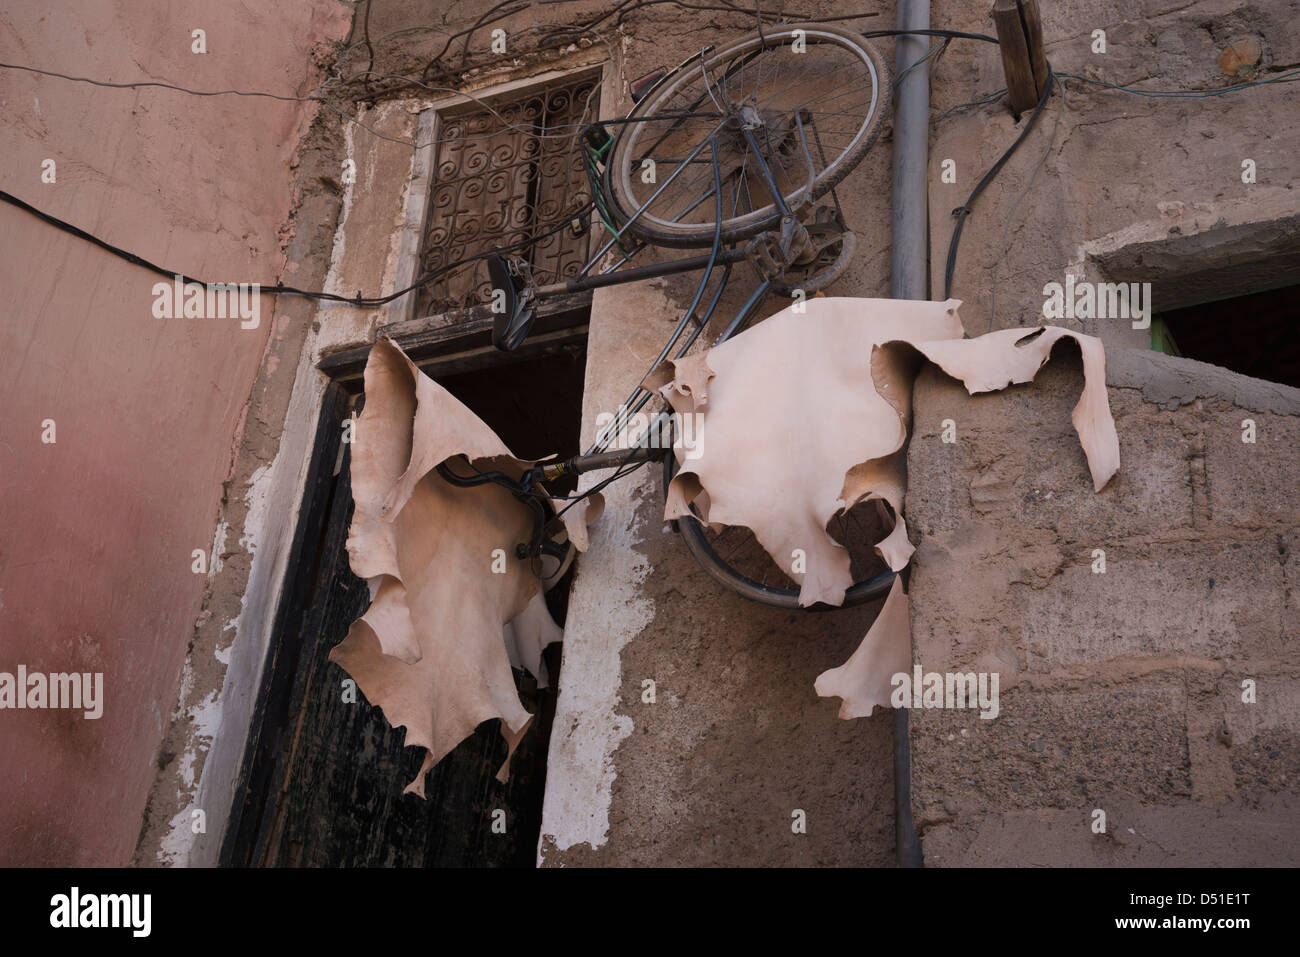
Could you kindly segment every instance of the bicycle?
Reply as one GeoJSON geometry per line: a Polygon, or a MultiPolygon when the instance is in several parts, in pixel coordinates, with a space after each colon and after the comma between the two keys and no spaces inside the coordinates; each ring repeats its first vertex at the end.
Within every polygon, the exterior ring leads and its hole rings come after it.
{"type": "MultiPolygon", "coordinates": [[[[493,343],[502,350],[515,349],[527,335],[538,303],[552,297],[703,269],[696,295],[653,365],[685,356],[712,319],[736,265],[747,261],[757,273],[758,285],[712,343],[714,347],[746,328],[770,295],[811,296],[841,276],[857,245],[844,217],[834,188],[859,163],[879,135],[890,100],[890,73],[878,50],[859,34],[813,22],[760,30],[720,50],[710,46],[671,69],[657,70],[633,83],[633,107],[624,118],[587,124],[578,133],[594,200],[594,211],[612,236],[574,278],[538,287],[526,263],[495,254],[487,259],[491,287],[504,295],[494,318],[493,343]],[[708,253],[640,266],[621,268],[647,246],[675,249],[708,248],[708,253]],[[619,260],[599,273],[592,270],[617,246],[619,260]],[[715,273],[721,275],[701,308],[715,273]],[[829,194],[831,205],[816,205],[829,194]]],[[[539,464],[517,482],[498,472],[461,476],[444,462],[438,472],[453,485],[470,486],[490,481],[508,488],[537,515],[532,542],[519,544],[519,557],[535,560],[541,577],[555,576],[573,556],[558,515],[581,499],[647,463],[662,460],[665,491],[678,465],[670,445],[650,438],[672,433],[672,412],[663,410],[627,449],[611,449],[612,442],[654,395],[639,384],[586,452],[565,461],[539,464]],[[610,469],[614,472],[556,512],[541,485],[560,477],[610,469]]],[[[797,583],[768,584],[773,573],[785,577],[747,529],[731,527],[718,534],[702,522],[678,520],[672,523],[706,573],[746,598],[782,608],[799,609],[797,583]]],[[[861,527],[857,509],[841,514],[840,543],[850,550],[855,580],[842,605],[856,605],[885,595],[895,576],[875,557],[872,543],[884,536],[861,527]],[[862,540],[849,542],[851,519],[859,524],[862,540]]]]}

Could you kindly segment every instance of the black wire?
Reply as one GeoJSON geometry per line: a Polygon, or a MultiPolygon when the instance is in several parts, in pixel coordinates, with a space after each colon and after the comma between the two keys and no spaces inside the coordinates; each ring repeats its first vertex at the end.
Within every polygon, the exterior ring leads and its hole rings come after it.
{"type": "MultiPolygon", "coordinates": [[[[259,284],[259,291],[274,295],[288,295],[373,309],[393,301],[468,263],[483,259],[495,253],[509,252],[531,244],[568,228],[575,217],[582,216],[594,209],[603,215],[593,191],[593,200],[583,207],[570,213],[550,230],[513,244],[470,256],[421,276],[408,287],[383,297],[351,297],[305,290],[280,284],[270,286],[259,284]]],[[[168,278],[178,278],[183,282],[211,285],[173,269],[167,269],[108,242],[74,225],[41,210],[1,189],[0,199],[68,233],[93,244],[131,263],[168,278]]],[[[113,83],[20,65],[0,63],[0,68],[24,70],[73,81],[114,88],[158,87],[199,96],[239,95],[294,101],[323,101],[322,96],[294,97],[261,92],[231,90],[200,91],[155,81],[113,83]]],[[[967,38],[997,43],[996,38],[983,34],[943,30],[882,30],[863,32],[862,36],[867,38],[918,34],[950,38],[967,38]]],[[[762,30],[762,8],[756,1],[755,12],[762,30]]],[[[960,218],[954,235],[959,237],[961,224],[960,218]]],[[[950,263],[955,251],[950,248],[950,263]]]]}
{"type": "Polygon", "coordinates": [[[1046,66],[1047,77],[1040,99],[1025,127],[1017,138],[977,183],[964,204],[951,212],[956,219],[948,249],[945,273],[943,300],[950,298],[955,269],[957,253],[965,219],[971,212],[971,205],[996,176],[1035,127],[1054,87],[1055,76],[1048,62],[1046,66]]]}
{"type": "Polygon", "coordinates": [[[629,451],[616,471],[612,474],[586,490],[575,495],[563,497],[568,503],[565,507],[557,512],[557,519],[579,502],[601,491],[607,486],[616,480],[635,471],[642,466],[644,462],[637,462],[631,465],[627,464],[640,447],[633,446],[629,451]]]}
{"type": "Polygon", "coordinates": [[[209,91],[196,90],[158,81],[140,81],[117,83],[76,76],[19,64],[0,63],[0,68],[18,70],[114,89],[126,89],[152,87],[166,89],[202,97],[231,95],[268,98],[284,101],[301,102],[318,102],[324,99],[319,96],[292,96],[256,91],[227,90],[209,91]]]}
{"type": "Polygon", "coordinates": [[[893,30],[865,31],[859,34],[865,38],[872,38],[896,36],[918,35],[971,39],[998,44],[997,37],[985,34],[938,29],[923,29],[905,30],[895,29],[893,30]]]}
{"type": "MultiPolygon", "coordinates": [[[[259,292],[275,295],[290,295],[369,308],[385,305],[470,262],[487,258],[496,253],[512,251],[569,228],[573,218],[583,216],[592,209],[594,203],[590,203],[568,214],[563,222],[544,232],[512,244],[469,256],[426,274],[407,287],[384,297],[348,297],[329,293],[308,291],[285,285],[259,285],[259,292]]],[[[164,268],[104,240],[33,206],[5,191],[0,190],[0,200],[15,206],[62,230],[100,247],[116,256],[167,278],[179,277],[182,282],[210,285],[178,271],[164,268]]]]}

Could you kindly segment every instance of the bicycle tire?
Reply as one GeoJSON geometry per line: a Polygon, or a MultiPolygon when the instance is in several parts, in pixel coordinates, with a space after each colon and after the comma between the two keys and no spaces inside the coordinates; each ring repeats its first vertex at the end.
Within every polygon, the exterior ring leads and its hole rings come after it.
{"type": "MultiPolygon", "coordinates": [[[[873,95],[870,111],[847,148],[816,175],[807,201],[812,202],[829,192],[860,162],[879,135],[890,106],[892,85],[889,70],[883,57],[871,43],[856,33],[820,24],[796,23],[750,35],[725,48],[712,53],[709,59],[681,68],[663,81],[633,110],[633,116],[641,112],[640,122],[628,124],[619,135],[605,170],[606,191],[619,225],[646,242],[676,248],[711,246],[719,232],[722,243],[749,238],[777,223],[781,217],[775,203],[724,220],[720,231],[715,223],[671,223],[645,213],[633,221],[632,216],[640,206],[631,188],[632,150],[640,133],[654,120],[654,112],[693,80],[704,76],[755,48],[766,51],[793,41],[795,30],[804,31],[803,41],[811,44],[830,43],[845,48],[864,63],[873,80],[873,95]]],[[[802,187],[790,190],[787,202],[801,191],[802,187]]]]}

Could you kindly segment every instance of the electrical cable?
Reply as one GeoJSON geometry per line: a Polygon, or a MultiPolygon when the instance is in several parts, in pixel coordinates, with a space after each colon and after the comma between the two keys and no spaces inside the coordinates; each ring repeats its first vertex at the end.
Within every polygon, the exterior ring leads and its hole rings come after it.
{"type": "MultiPolygon", "coordinates": [[[[369,308],[383,306],[470,262],[487,258],[495,253],[512,251],[520,247],[527,246],[570,227],[573,217],[585,215],[592,207],[592,202],[566,216],[564,221],[546,231],[512,244],[469,256],[426,274],[404,289],[382,297],[350,297],[329,293],[308,291],[285,285],[259,285],[259,292],[275,295],[286,295],[369,308]]],[[[114,245],[76,226],[49,214],[0,189],[0,199],[66,232],[102,248],[120,258],[167,278],[179,278],[181,282],[213,285],[175,270],[170,270],[114,245]]]]}
{"type": "Polygon", "coordinates": [[[123,89],[149,87],[156,87],[204,97],[231,95],[269,98],[284,101],[320,101],[320,96],[290,96],[258,91],[225,90],[211,91],[201,91],[157,81],[138,81],[118,83],[71,75],[24,65],[0,63],[0,68],[24,71],[107,88],[123,89]]]}
{"type": "MultiPolygon", "coordinates": [[[[569,227],[574,219],[594,209],[604,220],[606,211],[594,200],[572,212],[546,232],[492,251],[473,255],[422,276],[406,288],[382,297],[349,297],[329,293],[308,291],[285,285],[260,286],[261,291],[370,308],[385,305],[470,262],[486,258],[494,252],[508,252],[529,245],[569,227]]],[[[0,63],[0,69],[20,70],[72,81],[119,89],[154,87],[203,97],[231,95],[268,98],[282,101],[322,103],[345,119],[380,138],[417,148],[428,146],[378,133],[319,95],[290,96],[259,91],[224,90],[202,91],[158,81],[109,82],[18,64],[0,63]]],[[[1037,124],[1057,76],[1047,64],[1048,77],[1044,93],[1021,134],[985,174],[963,205],[953,210],[956,221],[949,244],[944,283],[945,299],[950,295],[959,241],[973,202],[981,194],[1037,124]]],[[[168,278],[179,276],[185,282],[200,282],[174,270],[165,269],[29,204],[0,189],[0,199],[60,229],[100,247],[118,257],[168,278]]],[[[1300,81],[1300,69],[1218,90],[1176,91],[1142,90],[1067,72],[1058,76],[1132,94],[1160,98],[1207,98],[1269,84],[1300,81]]],[[[997,38],[984,34],[940,29],[896,30],[862,31],[863,38],[921,35],[943,38],[912,69],[944,49],[952,38],[970,39],[997,44],[997,38]]],[[[579,28],[587,31],[617,11],[621,19],[630,3],[632,11],[658,3],[671,3],[685,9],[709,9],[762,16],[761,7],[749,12],[735,5],[688,4],[675,0],[625,0],[610,11],[579,28]]],[[[437,87],[403,76],[366,71],[353,77],[399,79],[430,91],[458,94],[484,107],[511,129],[517,128],[484,101],[470,94],[444,87],[437,87]]],[[[572,125],[580,130],[577,134],[540,133],[519,129],[538,139],[571,139],[576,143],[583,124],[556,124],[555,131],[572,125]]],[[[955,107],[931,119],[932,124],[955,112],[991,101],[1006,91],[999,90],[972,102],[955,107]]],[[[811,22],[828,22],[861,18],[853,15],[815,19],[811,22]]],[[[502,2],[490,10],[488,16],[510,6],[502,2]]],[[[471,34],[476,27],[448,39],[471,34]]]]}
{"type": "Polygon", "coordinates": [[[1034,167],[1030,177],[1013,204],[1005,222],[1000,245],[1001,250],[991,269],[992,273],[990,305],[989,332],[993,330],[996,319],[998,276],[1000,266],[1010,249],[1009,235],[1019,206],[1031,190],[1053,147],[1065,106],[1064,86],[1062,86],[1058,107],[1046,145],[1034,167]]]}
{"type": "Polygon", "coordinates": [[[975,100],[962,103],[934,116],[930,120],[932,127],[950,115],[957,113],[964,113],[975,107],[987,104],[999,98],[1008,92],[1006,88],[1000,88],[975,100]]]}
{"type": "Polygon", "coordinates": [[[1073,79],[1132,94],[1160,98],[1208,98],[1254,87],[1276,83],[1300,81],[1300,70],[1293,70],[1276,76],[1214,90],[1172,91],[1157,91],[1143,90],[1111,83],[1077,74],[1067,73],[1057,74],[1061,78],[1073,79]]]}
{"type": "Polygon", "coordinates": [[[1053,72],[1050,63],[1046,63],[1047,77],[1040,99],[1024,129],[1016,139],[977,183],[964,204],[954,209],[951,214],[957,219],[949,242],[945,272],[943,300],[950,298],[958,248],[966,217],[972,212],[971,205],[992,181],[1036,126],[1055,84],[1053,72]]]}
{"type": "Polygon", "coordinates": [[[907,30],[893,29],[891,30],[864,31],[859,34],[867,39],[889,37],[920,35],[953,39],[969,39],[998,44],[997,38],[991,35],[961,31],[938,29],[917,29],[907,30]]]}
{"type": "MultiPolygon", "coordinates": [[[[951,38],[945,38],[933,44],[926,54],[911,64],[894,78],[894,94],[896,98],[901,87],[901,81],[912,71],[928,61],[938,53],[941,59],[942,53],[951,42],[951,38]]],[[[937,58],[935,64],[939,63],[937,58]]]]}

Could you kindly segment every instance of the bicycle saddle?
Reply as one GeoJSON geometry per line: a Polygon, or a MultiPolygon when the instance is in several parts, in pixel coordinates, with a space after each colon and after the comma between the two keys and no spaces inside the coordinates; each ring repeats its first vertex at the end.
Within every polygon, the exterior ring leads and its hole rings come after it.
{"type": "Polygon", "coordinates": [[[488,272],[493,292],[493,320],[492,343],[498,350],[511,351],[518,347],[528,333],[536,313],[528,283],[518,268],[498,254],[494,253],[487,259],[488,272]],[[504,293],[504,308],[498,310],[497,291],[504,293]]]}

